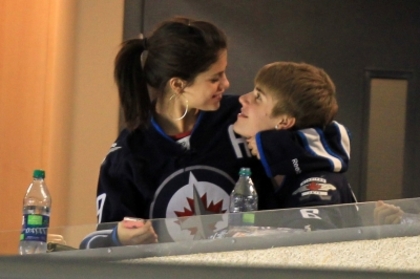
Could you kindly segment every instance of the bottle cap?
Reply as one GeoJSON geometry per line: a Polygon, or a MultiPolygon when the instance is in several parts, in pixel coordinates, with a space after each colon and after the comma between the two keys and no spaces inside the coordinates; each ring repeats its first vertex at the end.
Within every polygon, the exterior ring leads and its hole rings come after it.
{"type": "Polygon", "coordinates": [[[37,169],[35,170],[34,170],[33,174],[33,178],[40,178],[44,179],[45,177],[45,171],[43,170],[37,169]]]}
{"type": "Polygon", "coordinates": [[[251,175],[251,171],[250,168],[244,168],[244,167],[240,169],[239,173],[240,177],[241,175],[244,176],[249,176],[251,175]]]}

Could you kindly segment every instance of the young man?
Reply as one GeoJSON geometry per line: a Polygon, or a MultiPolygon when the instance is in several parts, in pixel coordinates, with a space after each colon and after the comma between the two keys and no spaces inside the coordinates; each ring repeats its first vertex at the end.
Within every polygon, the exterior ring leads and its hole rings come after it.
{"type": "Polygon", "coordinates": [[[233,127],[235,132],[247,138],[248,145],[254,155],[260,159],[267,175],[279,182],[276,195],[280,208],[302,207],[298,215],[286,214],[281,217],[280,224],[284,226],[302,228],[310,225],[311,229],[319,229],[354,226],[359,225],[359,218],[355,207],[307,208],[316,206],[357,202],[344,174],[347,169],[350,156],[350,135],[345,127],[333,120],[338,109],[335,93],[335,87],[329,76],[321,69],[305,63],[275,62],[265,66],[256,74],[254,90],[240,97],[242,108],[233,127]]]}

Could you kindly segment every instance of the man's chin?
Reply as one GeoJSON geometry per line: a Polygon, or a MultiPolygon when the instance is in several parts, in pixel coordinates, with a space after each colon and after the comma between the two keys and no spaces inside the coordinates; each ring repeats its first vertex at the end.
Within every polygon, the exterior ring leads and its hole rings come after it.
{"type": "Polygon", "coordinates": [[[233,130],[235,133],[240,135],[241,131],[240,126],[239,128],[237,122],[235,122],[232,126],[233,130]]]}
{"type": "Polygon", "coordinates": [[[237,134],[243,137],[247,138],[249,136],[247,136],[245,132],[244,134],[243,128],[242,130],[240,126],[239,128],[239,124],[238,126],[236,121],[233,125],[233,131],[237,134]]]}

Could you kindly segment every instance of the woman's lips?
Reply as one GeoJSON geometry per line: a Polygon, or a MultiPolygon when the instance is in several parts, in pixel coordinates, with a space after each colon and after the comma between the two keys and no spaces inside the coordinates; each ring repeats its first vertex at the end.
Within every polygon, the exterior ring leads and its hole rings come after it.
{"type": "Polygon", "coordinates": [[[222,99],[222,95],[224,94],[216,94],[218,95],[213,95],[212,98],[215,99],[221,100],[222,99]]]}

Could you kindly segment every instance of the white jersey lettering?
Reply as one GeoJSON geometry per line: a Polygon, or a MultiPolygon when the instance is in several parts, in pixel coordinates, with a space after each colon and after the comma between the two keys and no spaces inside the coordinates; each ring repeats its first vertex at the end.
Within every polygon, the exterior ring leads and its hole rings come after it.
{"type": "Polygon", "coordinates": [[[233,125],[230,125],[228,128],[229,137],[231,141],[231,143],[233,147],[237,158],[242,158],[244,157],[241,150],[240,145],[242,144],[244,147],[247,157],[251,157],[251,154],[247,144],[245,138],[241,137],[236,137],[236,136],[233,130],[233,125]]]}
{"type": "Polygon", "coordinates": [[[319,211],[318,209],[301,209],[300,212],[303,218],[308,219],[322,219],[319,215],[318,217],[319,211]]]}
{"type": "Polygon", "coordinates": [[[96,203],[97,209],[97,217],[98,223],[101,223],[102,217],[103,208],[105,203],[106,195],[105,193],[102,194],[98,196],[97,197],[96,203]]]}

